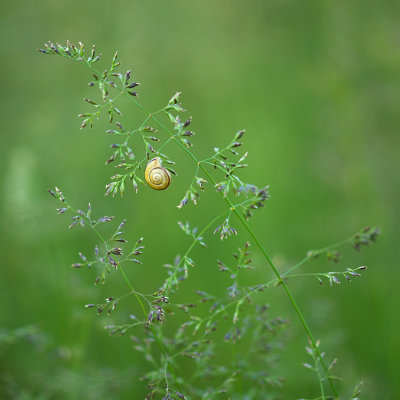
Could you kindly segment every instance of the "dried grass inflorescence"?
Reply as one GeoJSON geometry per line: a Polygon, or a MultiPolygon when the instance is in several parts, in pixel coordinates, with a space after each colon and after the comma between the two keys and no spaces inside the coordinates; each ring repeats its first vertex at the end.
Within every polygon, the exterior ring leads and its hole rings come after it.
{"type": "MultiPolygon", "coordinates": [[[[231,398],[261,399],[268,391],[270,398],[278,397],[283,380],[274,374],[275,354],[282,346],[281,330],[288,324],[285,319],[273,315],[262,293],[275,286],[283,287],[304,329],[310,343],[307,352],[315,363],[303,365],[316,373],[323,400],[329,398],[328,392],[337,399],[338,394],[331,372],[336,360],[328,366],[289,287],[290,280],[302,276],[312,276],[322,284],[326,279],[331,285],[359,276],[366,266],[347,268],[341,272],[295,273],[301,266],[320,256],[336,263],[340,261],[339,247],[350,244],[357,250],[376,241],[379,228],[366,228],[347,239],[322,249],[309,251],[305,257],[282,273],[277,268],[248,223],[254,211],[263,207],[270,196],[268,186],[261,188],[241,180],[239,173],[246,166],[247,152],[240,152],[245,131],[241,130],[234,134],[232,140],[224,148],[215,148],[208,158],[198,159],[192,151],[194,132],[190,129],[192,117],[181,117],[186,112],[181,103],[181,93],[177,92],[164,107],[151,113],[137,101],[139,83],[133,80],[131,70],[120,72],[119,53],[115,53],[109,68],[102,71],[95,69],[102,54],[96,54],[95,45],[88,52],[82,43],[76,46],[68,42],[66,46],[49,42],[40,52],[64,57],[83,65],[91,71],[92,78],[88,86],[99,88],[101,100],[83,99],[92,110],[80,114],[82,129],[90,127],[106,113],[110,126],[105,131],[114,138],[106,165],[112,165],[120,172],[113,174],[106,188],[106,195],[124,194],[129,185],[137,193],[140,185],[145,184],[143,169],[156,160],[156,168],[163,168],[169,183],[174,170],[170,168],[175,163],[167,153],[168,145],[178,146],[195,165],[195,173],[177,207],[182,208],[190,202],[198,204],[201,192],[208,188],[223,198],[227,208],[215,216],[205,216],[208,221],[200,230],[189,222],[178,222],[180,229],[191,238],[191,245],[171,262],[164,265],[166,277],[162,285],[151,294],[140,293],[129,280],[129,265],[140,264],[144,248],[142,236],[131,247],[124,233],[125,219],[106,238],[100,225],[113,223],[114,218],[109,216],[94,218],[90,203],[86,211],[71,207],[60,189],[49,190],[50,194],[61,202],[58,214],[71,214],[69,228],[87,227],[100,239],[91,256],[78,253],[79,261],[71,265],[76,269],[87,268],[93,271],[95,283],[106,283],[109,274],[120,274],[126,289],[118,296],[112,295],[99,302],[87,304],[86,308],[93,309],[99,314],[113,314],[119,304],[134,298],[139,310],[138,315],[130,314],[128,320],[104,326],[112,334],[124,334],[128,331],[134,332],[131,338],[137,351],[141,352],[150,365],[142,377],[147,391],[146,398],[179,399],[193,398],[210,399],[224,393],[231,398]],[[177,303],[172,300],[195,264],[191,251],[197,246],[207,247],[204,236],[212,231],[223,240],[233,236],[246,234],[249,238],[233,255],[233,261],[216,260],[217,269],[227,278],[225,295],[216,296],[200,289],[186,301],[177,303]],[[116,104],[125,98],[143,111],[145,116],[140,126],[133,129],[124,127],[120,121],[122,114],[116,104]],[[268,281],[252,285],[244,284],[255,265],[250,253],[251,243],[258,252],[258,263],[269,266],[275,276],[268,281]],[[222,346],[231,346],[235,355],[231,360],[220,360],[218,354],[222,346]],[[232,219],[243,228],[243,232],[230,224],[232,219]],[[186,359],[192,359],[192,368],[188,371],[186,359]],[[163,116],[171,123],[171,128],[162,121],[163,116]],[[167,330],[163,327],[166,320],[171,321],[167,330]],[[176,318],[176,311],[181,311],[180,317],[176,318]]],[[[359,391],[357,387],[354,392],[358,397],[359,391]]],[[[153,169],[148,167],[146,173],[153,169]]]]}

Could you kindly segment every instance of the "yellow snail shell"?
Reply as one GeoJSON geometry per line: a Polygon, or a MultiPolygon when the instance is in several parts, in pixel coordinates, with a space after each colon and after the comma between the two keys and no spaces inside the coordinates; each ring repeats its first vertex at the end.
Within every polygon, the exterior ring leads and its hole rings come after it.
{"type": "Polygon", "coordinates": [[[157,190],[162,190],[166,189],[169,185],[171,181],[171,176],[170,172],[166,169],[162,167],[161,163],[161,159],[158,157],[149,161],[146,167],[145,172],[145,179],[149,186],[157,190]]]}

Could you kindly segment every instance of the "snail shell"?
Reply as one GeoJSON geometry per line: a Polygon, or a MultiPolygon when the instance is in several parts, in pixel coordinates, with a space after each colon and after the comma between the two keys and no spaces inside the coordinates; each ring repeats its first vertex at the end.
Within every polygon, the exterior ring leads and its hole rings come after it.
{"type": "Polygon", "coordinates": [[[171,181],[171,176],[170,172],[166,169],[162,167],[161,163],[161,159],[158,157],[149,161],[146,167],[145,172],[145,179],[149,186],[157,190],[162,190],[166,189],[169,185],[171,181]]]}

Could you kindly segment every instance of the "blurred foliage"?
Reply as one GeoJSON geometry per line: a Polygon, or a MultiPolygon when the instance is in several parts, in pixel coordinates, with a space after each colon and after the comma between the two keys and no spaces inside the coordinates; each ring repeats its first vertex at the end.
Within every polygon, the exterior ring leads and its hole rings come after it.
{"type": "MultiPolygon", "coordinates": [[[[160,109],[177,90],[183,90],[183,102],[193,116],[192,128],[198,133],[194,141],[200,156],[228,142],[236,130],[247,128],[245,144],[249,152],[247,176],[259,186],[270,184],[272,197],[266,209],[257,214],[251,223],[281,268],[300,259],[307,251],[340,240],[367,225],[380,225],[383,232],[378,245],[359,253],[345,251],[341,266],[368,265],[369,270],[353,283],[321,288],[313,280],[301,279],[292,285],[315,333],[333,358],[338,356],[343,388],[353,387],[361,379],[365,381],[362,399],[396,399],[400,394],[398,379],[398,297],[399,221],[400,98],[399,3],[392,0],[382,2],[370,0],[331,1],[303,0],[163,2],[48,1],[29,2],[17,0],[0,4],[1,100],[1,217],[0,318],[2,333],[33,325],[37,331],[16,334],[0,343],[0,398],[9,399],[141,398],[135,383],[144,369],[127,338],[108,337],[103,330],[105,323],[82,305],[107,296],[113,287],[93,288],[91,276],[69,269],[80,251],[93,248],[94,239],[84,231],[68,232],[66,221],[54,214],[54,204],[46,189],[58,184],[77,207],[91,202],[101,215],[115,214],[119,220],[127,215],[129,236],[149,238],[143,265],[128,271],[138,287],[152,289],[163,280],[164,271],[160,266],[185,250],[188,243],[175,221],[188,219],[201,226],[204,212],[220,207],[206,192],[198,207],[175,208],[186,188],[190,165],[181,155],[172,189],[160,193],[142,188],[139,196],[130,191],[123,199],[102,197],[110,172],[104,166],[110,142],[101,123],[82,134],[76,115],[86,109],[82,99],[90,94],[88,71],[64,60],[42,56],[34,50],[48,40],[93,43],[110,58],[115,50],[140,83],[140,100],[150,109],[160,109]]],[[[276,289],[267,296],[275,311],[292,321],[286,347],[282,352],[283,398],[312,395],[314,388],[313,376],[304,369],[306,339],[282,293],[276,289]]],[[[240,237],[210,246],[206,254],[198,248],[193,256],[197,261],[186,296],[195,288],[206,288],[210,292],[219,290],[218,281],[210,281],[209,274],[216,269],[215,258],[226,258],[248,238],[240,237]]],[[[137,124],[140,115],[127,104],[124,111],[126,124],[137,124]]],[[[261,279],[270,276],[260,260],[254,273],[261,279]]],[[[330,270],[322,259],[305,268],[330,270]]]]}

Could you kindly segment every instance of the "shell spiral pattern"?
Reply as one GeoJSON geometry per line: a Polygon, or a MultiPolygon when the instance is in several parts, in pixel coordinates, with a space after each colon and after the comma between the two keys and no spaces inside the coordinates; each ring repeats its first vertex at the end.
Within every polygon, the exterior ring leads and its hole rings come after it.
{"type": "Polygon", "coordinates": [[[166,189],[169,185],[171,181],[171,174],[167,169],[162,167],[161,161],[162,160],[158,157],[149,161],[146,167],[145,172],[145,179],[149,186],[156,190],[162,190],[166,189]]]}

